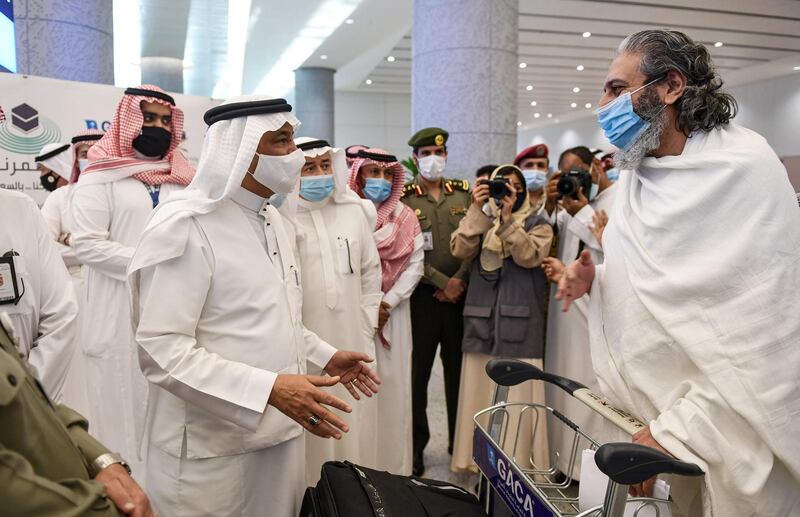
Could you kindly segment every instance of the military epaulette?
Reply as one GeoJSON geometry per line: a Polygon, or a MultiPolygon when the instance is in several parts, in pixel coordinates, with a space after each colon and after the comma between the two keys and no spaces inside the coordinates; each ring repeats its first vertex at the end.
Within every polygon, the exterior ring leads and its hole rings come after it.
{"type": "Polygon", "coordinates": [[[469,192],[469,181],[464,179],[451,179],[446,181],[445,185],[445,189],[451,192],[455,190],[463,191],[465,192],[469,192]]]}
{"type": "Polygon", "coordinates": [[[403,192],[402,197],[406,197],[408,195],[413,192],[418,196],[422,196],[423,194],[422,188],[414,182],[410,182],[405,185],[403,192]]]}

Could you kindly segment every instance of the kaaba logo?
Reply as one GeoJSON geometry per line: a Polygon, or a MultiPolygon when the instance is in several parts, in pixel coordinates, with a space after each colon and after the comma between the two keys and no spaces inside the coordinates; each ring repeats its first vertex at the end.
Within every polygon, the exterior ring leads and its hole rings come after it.
{"type": "Polygon", "coordinates": [[[41,116],[38,111],[26,103],[14,107],[11,111],[11,117],[4,122],[0,124],[0,147],[17,154],[37,155],[45,144],[58,142],[62,136],[55,122],[48,118],[41,116]]]}

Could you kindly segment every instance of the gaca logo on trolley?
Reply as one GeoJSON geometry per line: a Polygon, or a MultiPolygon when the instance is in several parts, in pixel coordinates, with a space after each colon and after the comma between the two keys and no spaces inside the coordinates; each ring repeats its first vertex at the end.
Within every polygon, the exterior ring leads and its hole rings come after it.
{"type": "Polygon", "coordinates": [[[505,486],[507,493],[513,496],[517,502],[530,517],[534,517],[534,501],[530,494],[524,489],[522,484],[503,458],[499,457],[496,462],[496,466],[498,474],[505,486]]]}

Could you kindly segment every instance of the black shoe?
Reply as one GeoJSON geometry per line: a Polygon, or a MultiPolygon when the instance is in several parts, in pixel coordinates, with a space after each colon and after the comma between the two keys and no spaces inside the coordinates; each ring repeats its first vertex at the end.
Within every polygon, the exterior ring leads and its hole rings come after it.
{"type": "Polygon", "coordinates": [[[451,443],[448,447],[448,453],[451,457],[453,453],[453,446],[451,443]]]}
{"type": "Polygon", "coordinates": [[[415,452],[413,461],[412,474],[415,476],[419,477],[424,474],[425,468],[423,459],[423,455],[421,453],[417,454],[415,452]]]}

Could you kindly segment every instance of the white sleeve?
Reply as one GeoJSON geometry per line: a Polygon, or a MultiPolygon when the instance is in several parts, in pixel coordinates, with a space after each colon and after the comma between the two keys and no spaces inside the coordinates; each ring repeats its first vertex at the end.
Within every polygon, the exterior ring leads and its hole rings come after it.
{"type": "Polygon", "coordinates": [[[393,308],[402,301],[408,299],[411,295],[422,277],[424,270],[424,263],[423,238],[420,233],[415,237],[414,248],[407,267],[401,274],[391,289],[384,295],[383,300],[393,308]]]}
{"type": "Polygon", "coordinates": [[[596,239],[589,226],[593,224],[593,218],[595,211],[591,205],[587,204],[577,212],[569,223],[567,229],[585,243],[586,247],[595,252],[602,253],[602,247],[596,239]]]}
{"type": "Polygon", "coordinates": [[[378,310],[383,296],[382,289],[382,272],[379,253],[373,238],[373,234],[367,222],[361,224],[362,230],[361,241],[363,241],[361,263],[361,291],[362,297],[361,302],[362,318],[365,326],[364,331],[368,340],[372,341],[378,325],[378,310]]]}
{"type": "Polygon", "coordinates": [[[35,369],[48,395],[56,402],[60,401],[63,387],[74,350],[77,333],[77,323],[78,307],[70,276],[52,241],[50,233],[37,207],[31,201],[31,226],[36,235],[39,261],[36,265],[39,269],[39,317],[37,334],[33,341],[28,360],[35,369]]]}
{"type": "Polygon", "coordinates": [[[41,213],[46,223],[51,235],[54,244],[62,259],[67,267],[77,266],[81,264],[77,258],[73,248],[64,244],[59,241],[65,233],[61,219],[62,205],[68,201],[68,187],[62,187],[48,196],[41,208],[41,213]]]}
{"type": "Polygon", "coordinates": [[[105,184],[76,186],[72,201],[71,207],[73,218],[73,231],[72,242],[76,255],[80,262],[118,281],[126,281],[126,270],[134,251],[133,247],[127,246],[110,239],[110,231],[112,203],[109,198],[112,194],[105,184]]]}
{"type": "Polygon", "coordinates": [[[131,277],[137,309],[138,323],[135,330],[135,337],[138,344],[140,366],[148,381],[161,387],[174,395],[215,415],[251,430],[257,429],[267,405],[277,374],[239,362],[226,359],[206,350],[196,339],[195,332],[206,300],[212,277],[213,259],[199,230],[192,224],[185,251],[180,257],[144,269],[131,277]]]}

